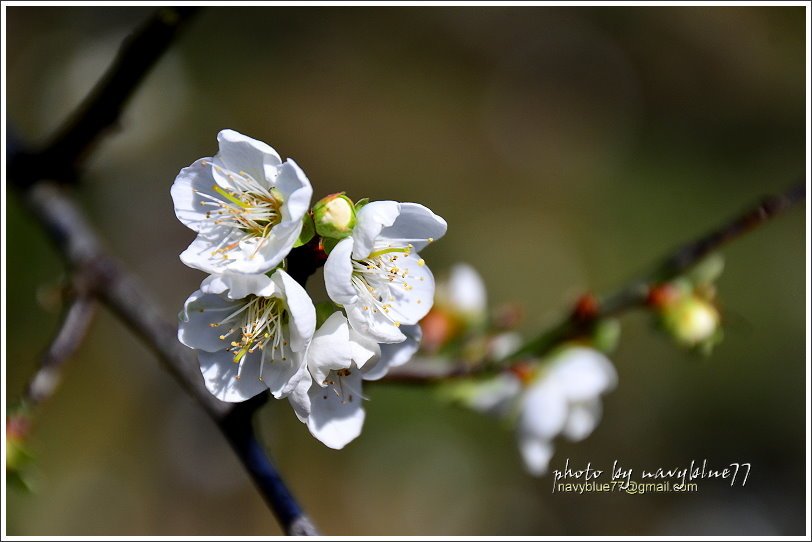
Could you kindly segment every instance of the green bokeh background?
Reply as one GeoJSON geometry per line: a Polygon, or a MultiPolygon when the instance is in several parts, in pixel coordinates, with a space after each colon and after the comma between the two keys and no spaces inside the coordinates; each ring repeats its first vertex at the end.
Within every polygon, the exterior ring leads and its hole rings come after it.
{"type": "MultiPolygon", "coordinates": [[[[436,272],[462,260],[481,270],[493,305],[519,300],[525,308],[527,334],[550,322],[584,290],[607,291],[672,247],[715,226],[767,193],[782,191],[805,169],[805,8],[708,7],[656,8],[265,8],[207,8],[146,81],[116,132],[90,158],[79,197],[113,252],[136,272],[171,319],[204,276],[177,260],[193,235],[175,219],[168,190],[179,168],[216,151],[216,131],[228,127],[265,141],[304,167],[318,197],[345,189],[351,197],[422,202],[449,221],[449,235],[423,253],[436,272]]],[[[683,465],[706,457],[715,465],[748,460],[754,466],[745,488],[705,480],[695,494],[551,494],[552,479],[525,475],[512,433],[494,420],[441,403],[429,390],[370,385],[364,434],[342,452],[331,451],[312,438],[282,401],[260,412],[260,427],[282,472],[318,525],[326,534],[525,534],[580,535],[803,534],[805,522],[805,209],[799,208],[725,249],[727,268],[719,283],[727,338],[708,361],[692,356],[653,331],[647,314],[626,315],[621,346],[613,357],[621,381],[605,399],[603,422],[585,442],[558,442],[552,468],[571,462],[609,468],[614,460],[638,469],[683,465]]],[[[37,492],[8,491],[8,533],[28,535],[241,535],[279,533],[279,529],[215,429],[135,338],[103,309],[55,396],[40,412],[32,438],[37,492]]],[[[110,62],[121,39],[151,12],[151,8],[10,8],[7,12],[7,119],[28,141],[40,141],[65,118],[110,62]]],[[[8,199],[7,405],[17,397],[56,325],[59,309],[53,298],[64,268],[13,193],[8,199]]]]}

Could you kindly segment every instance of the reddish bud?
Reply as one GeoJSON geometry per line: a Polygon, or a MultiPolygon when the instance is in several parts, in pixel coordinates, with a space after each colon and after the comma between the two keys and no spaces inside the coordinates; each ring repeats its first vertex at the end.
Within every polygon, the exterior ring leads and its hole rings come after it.
{"type": "Polygon", "coordinates": [[[508,370],[514,374],[523,384],[528,384],[532,380],[535,373],[534,368],[531,363],[523,361],[524,362],[519,362],[509,367],[508,370]]]}
{"type": "Polygon", "coordinates": [[[578,321],[583,322],[587,322],[593,320],[598,315],[599,305],[597,298],[592,293],[586,293],[577,300],[573,312],[573,318],[578,321]]]}
{"type": "Polygon", "coordinates": [[[459,326],[455,320],[448,314],[436,308],[432,308],[426,316],[419,322],[422,330],[422,337],[421,346],[428,352],[435,352],[438,350],[456,335],[459,330],[459,326]]]}
{"type": "Polygon", "coordinates": [[[6,422],[6,434],[8,439],[13,440],[23,440],[27,435],[30,429],[30,419],[26,416],[17,414],[8,416],[6,422]]]}
{"type": "Polygon", "coordinates": [[[676,300],[679,295],[679,293],[675,287],[667,283],[650,287],[646,300],[647,304],[656,308],[662,308],[676,300]]]}

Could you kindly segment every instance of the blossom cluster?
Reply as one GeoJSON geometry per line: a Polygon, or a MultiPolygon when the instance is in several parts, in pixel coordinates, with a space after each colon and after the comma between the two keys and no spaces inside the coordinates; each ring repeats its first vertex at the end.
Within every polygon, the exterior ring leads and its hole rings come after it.
{"type": "Polygon", "coordinates": [[[364,420],[362,381],[382,378],[390,368],[408,362],[422,340],[419,322],[433,306],[435,284],[433,275],[418,252],[446,233],[446,222],[424,206],[414,203],[352,201],[343,194],[328,195],[311,207],[313,187],[302,169],[291,158],[284,161],[272,147],[230,129],[218,133],[219,152],[213,157],[202,158],[180,171],[171,189],[176,215],[182,223],[198,234],[180,257],[185,265],[209,273],[181,310],[178,339],[197,353],[206,387],[218,400],[241,402],[267,390],[277,399],[288,399],[296,415],[317,439],[332,448],[341,449],[360,434],[364,420]],[[285,270],[291,251],[305,244],[325,253],[324,280],[330,301],[327,311],[318,311],[306,289],[285,270]]]}

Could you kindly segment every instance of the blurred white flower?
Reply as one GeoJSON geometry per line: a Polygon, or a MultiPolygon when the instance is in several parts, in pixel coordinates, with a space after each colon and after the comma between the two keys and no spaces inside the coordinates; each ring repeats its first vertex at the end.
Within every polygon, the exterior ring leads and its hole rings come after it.
{"type": "Polygon", "coordinates": [[[422,205],[389,201],[367,203],[357,214],[357,223],[351,236],[339,242],[330,253],[324,267],[325,284],[329,296],[336,303],[344,307],[350,324],[357,332],[379,343],[398,343],[406,340],[406,335],[399,329],[401,325],[413,325],[426,315],[433,303],[435,285],[433,276],[417,252],[445,234],[447,226],[444,220],[422,205]]]}
{"type": "Polygon", "coordinates": [[[409,338],[398,344],[381,345],[362,335],[349,326],[346,318],[341,312],[334,312],[315,333],[307,353],[307,364],[313,383],[308,390],[309,415],[299,417],[308,427],[312,435],[330,448],[340,449],[360,435],[365,417],[363,405],[362,381],[380,379],[389,368],[407,362],[415,352],[419,343],[419,328],[415,326],[403,327],[409,338]]]}
{"type": "Polygon", "coordinates": [[[438,281],[436,296],[436,306],[468,322],[475,323],[481,322],[486,317],[487,303],[487,295],[485,285],[479,273],[471,265],[464,263],[458,263],[451,267],[447,280],[438,281]]]}
{"type": "Polygon", "coordinates": [[[420,322],[424,335],[423,349],[429,353],[436,353],[444,346],[455,339],[484,324],[487,318],[487,295],[484,283],[478,272],[471,266],[465,263],[458,263],[451,268],[448,274],[443,276],[437,281],[434,304],[431,310],[420,322]]]}
{"type": "Polygon", "coordinates": [[[519,400],[519,416],[517,430],[520,450],[527,469],[532,475],[546,474],[553,451],[552,440],[560,434],[573,441],[578,441],[587,437],[598,424],[602,411],[600,396],[615,387],[617,380],[616,372],[611,362],[602,354],[596,350],[584,347],[570,347],[562,352],[535,376],[519,400]]]}
{"type": "Polygon", "coordinates": [[[311,200],[312,188],[305,174],[292,159],[283,162],[274,149],[264,143],[230,130],[223,130],[218,135],[219,151],[213,158],[202,158],[180,172],[171,189],[176,214],[179,220],[199,235],[180,256],[185,265],[211,273],[235,273],[254,274],[269,272],[285,258],[298,238],[311,200]]]}
{"type": "Polygon", "coordinates": [[[579,346],[570,346],[545,363],[529,362],[514,365],[511,369],[486,380],[463,382],[450,389],[450,396],[474,410],[506,419],[516,424],[518,444],[527,469],[533,475],[545,475],[554,450],[553,441],[559,434],[573,441],[585,439],[596,427],[601,417],[600,395],[616,387],[617,377],[613,364],[602,354],[595,349],[579,346]]]}
{"type": "Polygon", "coordinates": [[[276,399],[289,396],[298,415],[307,415],[307,403],[301,400],[301,387],[309,383],[305,354],[315,330],[315,309],[310,298],[302,287],[281,268],[270,277],[263,275],[211,275],[203,281],[200,288],[188,298],[180,315],[178,338],[186,346],[196,349],[206,385],[210,392],[221,400],[231,402],[244,401],[268,388],[276,399]]]}

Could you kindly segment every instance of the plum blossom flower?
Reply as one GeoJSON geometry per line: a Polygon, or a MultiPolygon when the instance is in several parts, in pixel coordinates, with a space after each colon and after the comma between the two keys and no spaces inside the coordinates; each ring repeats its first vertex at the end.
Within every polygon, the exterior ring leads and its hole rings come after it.
{"type": "Polygon", "coordinates": [[[417,252],[446,233],[447,223],[421,204],[378,201],[363,206],[357,214],[357,222],[351,236],[339,242],[330,253],[324,267],[325,284],[329,296],[336,303],[344,307],[350,325],[354,330],[378,343],[398,343],[407,339],[399,326],[416,324],[431,308],[434,295],[434,277],[417,252]]]}
{"type": "Polygon", "coordinates": [[[315,329],[315,308],[305,290],[283,270],[278,269],[271,276],[226,274],[209,276],[202,282],[201,287],[188,298],[181,313],[178,337],[181,343],[197,350],[202,373],[207,387],[218,399],[229,402],[244,401],[268,388],[276,399],[290,396],[297,415],[306,416],[308,405],[302,399],[302,387],[310,384],[310,378],[307,369],[305,355],[315,329]]]}
{"type": "Polygon", "coordinates": [[[602,412],[600,396],[615,387],[617,380],[616,372],[611,362],[602,354],[596,350],[584,347],[570,347],[561,353],[534,378],[520,400],[518,426],[519,447],[527,469],[532,475],[546,474],[553,451],[552,440],[560,434],[572,441],[580,441],[590,435],[599,422],[602,412]]]}
{"type": "Polygon", "coordinates": [[[403,326],[407,339],[398,344],[379,344],[364,336],[348,325],[346,317],[341,312],[334,312],[315,333],[307,354],[307,365],[314,384],[308,389],[309,415],[300,418],[307,426],[312,435],[330,448],[340,449],[360,435],[365,417],[362,387],[363,380],[374,380],[382,377],[390,367],[399,365],[408,361],[417,349],[420,338],[419,326],[403,326]]]}
{"type": "Polygon", "coordinates": [[[185,265],[210,273],[232,273],[255,274],[269,272],[287,256],[300,234],[304,217],[308,210],[312,194],[312,187],[306,175],[292,159],[283,162],[277,152],[269,146],[232,130],[223,130],[218,134],[219,152],[213,157],[200,159],[180,171],[171,189],[176,215],[181,222],[197,233],[197,237],[180,256],[185,265]]]}
{"type": "Polygon", "coordinates": [[[564,349],[545,365],[527,363],[516,366],[513,371],[501,373],[493,378],[454,390],[455,397],[474,410],[515,420],[519,448],[528,472],[537,476],[545,474],[554,451],[553,441],[559,434],[575,442],[587,437],[597,427],[602,411],[600,396],[616,386],[617,375],[612,363],[600,352],[589,347],[573,346],[564,349]]]}

